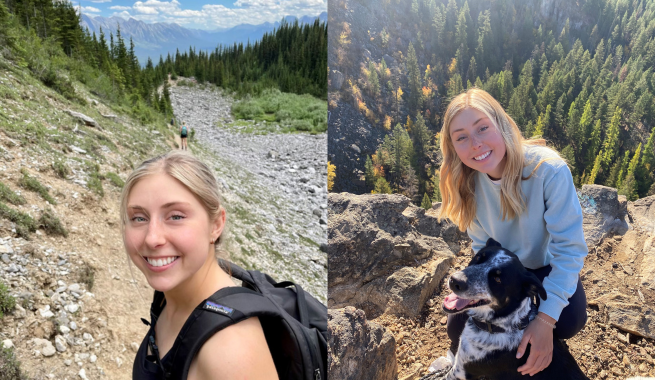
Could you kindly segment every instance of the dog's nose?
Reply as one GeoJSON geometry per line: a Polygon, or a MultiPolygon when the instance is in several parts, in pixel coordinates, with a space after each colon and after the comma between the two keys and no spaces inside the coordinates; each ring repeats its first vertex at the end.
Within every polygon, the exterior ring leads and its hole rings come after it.
{"type": "Polygon", "coordinates": [[[462,273],[464,272],[457,272],[450,277],[449,284],[449,288],[454,291],[458,291],[460,292],[468,290],[468,286],[466,276],[462,273]]]}

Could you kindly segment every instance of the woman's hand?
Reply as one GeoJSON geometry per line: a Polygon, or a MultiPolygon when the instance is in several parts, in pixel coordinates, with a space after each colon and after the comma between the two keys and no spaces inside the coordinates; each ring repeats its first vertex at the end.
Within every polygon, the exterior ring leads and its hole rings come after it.
{"type": "MultiPolygon", "coordinates": [[[[529,374],[531,376],[543,370],[551,363],[553,348],[553,328],[536,317],[528,326],[524,332],[523,337],[517,349],[517,359],[522,357],[526,350],[529,342],[531,346],[530,354],[525,364],[517,369],[523,375],[529,374]]],[[[557,322],[553,318],[543,313],[539,313],[538,316],[553,325],[557,322]]]]}

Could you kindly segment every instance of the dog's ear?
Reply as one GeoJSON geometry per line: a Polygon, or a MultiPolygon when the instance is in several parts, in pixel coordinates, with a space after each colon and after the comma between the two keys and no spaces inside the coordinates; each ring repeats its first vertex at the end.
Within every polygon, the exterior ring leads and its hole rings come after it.
{"type": "Polygon", "coordinates": [[[489,238],[486,243],[486,246],[489,247],[494,247],[492,246],[498,247],[502,247],[500,243],[496,241],[493,238],[489,238]]]}
{"type": "Polygon", "coordinates": [[[538,295],[543,300],[547,300],[547,294],[541,282],[536,275],[530,272],[526,271],[523,275],[522,286],[527,296],[532,297],[538,295]]]}

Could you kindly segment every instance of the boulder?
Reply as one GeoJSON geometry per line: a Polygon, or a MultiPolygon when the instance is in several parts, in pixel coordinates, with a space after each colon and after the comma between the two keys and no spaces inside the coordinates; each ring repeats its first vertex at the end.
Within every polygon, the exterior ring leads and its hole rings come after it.
{"type": "Polygon", "coordinates": [[[432,294],[451,266],[451,259],[440,257],[426,265],[429,268],[404,267],[394,273],[386,279],[384,290],[384,294],[388,297],[386,300],[386,313],[402,316],[414,316],[419,314],[426,301],[432,294]]]}
{"type": "Polygon", "coordinates": [[[330,73],[329,77],[330,83],[330,90],[333,91],[337,91],[341,90],[344,80],[344,76],[340,71],[336,70],[331,70],[330,73]]]}
{"type": "Polygon", "coordinates": [[[655,235],[650,235],[646,240],[642,249],[643,257],[641,264],[639,267],[641,282],[641,284],[655,290],[655,235]]]}
{"type": "Polygon", "coordinates": [[[644,231],[651,232],[655,230],[655,195],[639,199],[633,202],[628,202],[628,212],[636,228],[644,231]]]}
{"type": "Polygon", "coordinates": [[[100,125],[93,119],[81,113],[75,112],[70,110],[66,110],[67,113],[73,117],[78,119],[84,122],[86,125],[91,126],[96,128],[100,128],[100,125]]]}
{"type": "Polygon", "coordinates": [[[583,228],[587,246],[591,248],[599,244],[603,238],[616,234],[624,234],[628,231],[629,227],[625,219],[627,212],[627,199],[623,196],[618,195],[616,189],[599,185],[584,185],[581,190],[578,190],[578,197],[582,208],[583,216],[583,228]]]}
{"type": "Polygon", "coordinates": [[[419,233],[413,224],[424,215],[403,195],[355,195],[347,193],[329,193],[328,198],[329,210],[328,227],[328,260],[330,264],[330,275],[328,279],[328,307],[336,308],[348,305],[363,309],[370,317],[386,311],[409,316],[419,312],[423,303],[444,276],[454,257],[449,247],[439,235],[441,229],[435,228],[431,231],[437,236],[430,236],[419,233]]]}
{"type": "Polygon", "coordinates": [[[598,306],[599,310],[604,318],[604,323],[608,324],[619,329],[633,334],[651,339],[655,339],[655,312],[650,306],[633,304],[633,297],[617,292],[613,292],[602,296],[594,300],[589,301],[588,304],[594,306],[598,306]]]}
{"type": "Polygon", "coordinates": [[[350,306],[342,309],[328,309],[328,372],[330,378],[345,380],[393,380],[397,379],[397,367],[395,349],[395,340],[392,334],[383,327],[373,322],[367,321],[365,312],[350,306]]]}

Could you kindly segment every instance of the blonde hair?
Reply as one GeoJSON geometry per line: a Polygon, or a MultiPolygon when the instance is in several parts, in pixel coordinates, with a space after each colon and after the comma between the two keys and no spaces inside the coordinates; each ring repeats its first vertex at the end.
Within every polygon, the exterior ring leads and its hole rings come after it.
{"type": "MultiPolygon", "coordinates": [[[[212,221],[219,217],[223,210],[222,201],[218,186],[217,181],[210,168],[204,163],[190,154],[183,151],[171,151],[171,152],[149,159],[141,163],[128,177],[123,188],[120,199],[120,210],[123,239],[125,235],[125,227],[128,221],[127,204],[129,195],[133,187],[142,179],[148,176],[162,172],[177,180],[183,185],[198,199],[212,221]]],[[[225,254],[220,248],[223,241],[226,229],[224,228],[222,233],[215,242],[215,252],[225,254]]]]}
{"type": "Polygon", "coordinates": [[[522,178],[522,170],[526,165],[524,155],[524,147],[530,145],[545,146],[545,139],[524,139],[519,129],[514,121],[491,95],[485,91],[474,87],[455,97],[450,103],[445,113],[441,136],[440,146],[443,156],[440,172],[440,188],[442,199],[440,218],[449,218],[457,225],[462,232],[467,230],[475,216],[476,208],[474,196],[475,184],[474,175],[476,171],[463,164],[456,152],[449,132],[449,128],[453,119],[463,110],[469,108],[475,109],[485,114],[493,123],[501,134],[506,147],[506,163],[503,171],[500,194],[502,220],[514,218],[522,213],[526,208],[525,198],[521,188],[521,180],[527,180],[546,159],[560,158],[555,151],[556,157],[548,158],[540,161],[528,177],[522,178]]]}

